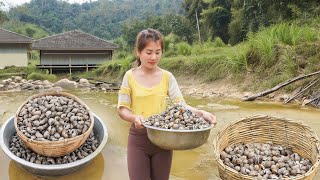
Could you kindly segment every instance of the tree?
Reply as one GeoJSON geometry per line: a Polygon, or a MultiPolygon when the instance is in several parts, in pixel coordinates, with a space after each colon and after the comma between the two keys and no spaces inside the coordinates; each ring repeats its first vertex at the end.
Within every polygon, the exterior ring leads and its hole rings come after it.
{"type": "Polygon", "coordinates": [[[129,47],[133,47],[135,42],[136,35],[142,30],[146,28],[146,23],[145,25],[142,21],[135,19],[130,19],[132,20],[128,21],[127,22],[122,24],[122,28],[121,28],[124,40],[127,41],[129,47]]]}
{"type": "MultiPolygon", "coordinates": [[[[192,24],[196,25],[196,18],[195,11],[197,14],[199,19],[201,19],[201,14],[205,8],[206,9],[207,9],[209,4],[207,3],[203,0],[185,0],[183,4],[182,2],[182,6],[185,11],[185,14],[186,18],[190,20],[192,24]]],[[[194,29],[196,27],[195,25],[194,29]]]]}
{"type": "Polygon", "coordinates": [[[173,15],[169,18],[171,19],[170,24],[171,28],[171,32],[178,36],[183,40],[188,42],[190,45],[193,41],[193,36],[194,32],[192,26],[190,22],[186,17],[182,16],[175,16],[173,15]]]}
{"type": "Polygon", "coordinates": [[[228,31],[228,24],[229,24],[231,19],[231,15],[230,11],[229,11],[224,8],[220,6],[205,10],[204,10],[202,14],[204,23],[205,23],[211,27],[213,31],[213,37],[217,36],[221,38],[224,42],[224,43],[228,43],[229,38],[228,31]]]}
{"type": "Polygon", "coordinates": [[[36,32],[36,30],[32,28],[28,27],[25,29],[25,30],[27,34],[29,37],[33,37],[36,32]]]}
{"type": "Polygon", "coordinates": [[[9,20],[9,19],[5,12],[4,11],[0,11],[0,25],[4,23],[4,22],[9,20]]]}
{"type": "Polygon", "coordinates": [[[4,11],[1,10],[4,5],[5,7],[5,5],[1,0],[0,2],[0,25],[6,21],[10,20],[9,19],[7,15],[4,11]]]}
{"type": "MultiPolygon", "coordinates": [[[[179,5],[180,0],[161,0],[157,1],[133,0],[119,0],[115,1],[103,0],[95,1],[90,3],[76,4],[71,4],[68,2],[61,0],[33,0],[18,7],[10,9],[10,17],[17,20],[29,23],[34,23],[47,29],[49,29],[55,33],[60,33],[66,30],[79,29],[91,34],[107,39],[115,39],[121,35],[121,24],[123,23],[131,17],[142,20],[146,19],[150,16],[160,16],[173,13],[178,14],[182,8],[179,5]]],[[[162,28],[162,32],[167,30],[153,21],[152,24],[156,27],[162,28]]],[[[162,24],[164,22],[158,22],[158,24],[162,24]]]]}

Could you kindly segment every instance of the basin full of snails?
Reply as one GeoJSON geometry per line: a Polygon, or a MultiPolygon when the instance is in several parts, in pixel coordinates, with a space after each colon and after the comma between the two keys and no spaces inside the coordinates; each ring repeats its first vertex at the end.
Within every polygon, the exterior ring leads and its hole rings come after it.
{"type": "Polygon", "coordinates": [[[49,157],[38,154],[27,147],[25,145],[19,137],[19,136],[15,135],[11,138],[10,142],[10,146],[9,150],[16,156],[25,160],[32,163],[46,165],[54,165],[65,164],[75,162],[82,159],[86,157],[92,153],[96,150],[99,144],[97,139],[94,134],[94,132],[91,132],[88,139],[77,149],[74,151],[63,156],[57,157],[49,157]]]}
{"type": "Polygon", "coordinates": [[[166,110],[160,114],[154,115],[147,118],[143,124],[147,130],[147,135],[151,142],[157,146],[163,149],[172,150],[187,150],[196,148],[204,144],[207,140],[210,134],[210,131],[213,125],[208,123],[201,117],[199,117],[191,111],[183,106],[178,104],[176,104],[166,110]]]}
{"type": "Polygon", "coordinates": [[[199,117],[194,113],[190,110],[179,104],[175,104],[160,114],[153,115],[146,119],[146,121],[142,123],[147,126],[151,126],[163,129],[178,130],[190,130],[203,129],[207,128],[211,125],[201,117],[199,117]]]}

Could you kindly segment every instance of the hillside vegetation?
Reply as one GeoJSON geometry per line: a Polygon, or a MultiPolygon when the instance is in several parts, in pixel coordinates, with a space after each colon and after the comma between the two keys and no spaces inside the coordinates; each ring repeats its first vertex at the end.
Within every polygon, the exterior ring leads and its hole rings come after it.
{"type": "MultiPolygon", "coordinates": [[[[176,0],[172,1],[164,0],[159,1],[131,0],[119,0],[115,1],[101,0],[91,3],[73,4],[60,0],[31,0],[31,2],[11,9],[8,13],[0,10],[0,26],[15,32],[27,35],[36,39],[74,29],[78,29],[107,40],[111,40],[120,46],[112,60],[95,70],[85,73],[74,73],[73,76],[93,78],[108,81],[121,81],[123,75],[132,65],[135,59],[132,52],[135,39],[138,32],[148,27],[160,30],[165,37],[165,53],[160,63],[161,67],[170,71],[177,75],[189,75],[205,82],[228,78],[246,90],[260,90],[272,87],[277,84],[296,76],[320,70],[319,40],[320,26],[320,1],[316,0],[303,1],[273,0],[268,1],[258,0],[202,0],[196,1],[188,0],[180,1],[176,0]]],[[[36,70],[35,65],[39,60],[38,52],[32,52],[33,58],[28,67],[24,69],[11,67],[0,71],[2,73],[12,71],[23,71],[30,75],[30,68],[38,74],[31,77],[41,79],[41,74],[47,76],[48,72],[36,70]]],[[[307,81],[302,81],[286,87],[286,90],[293,90],[307,81]]],[[[65,74],[56,78],[69,76],[65,74]]]]}
{"type": "MultiPolygon", "coordinates": [[[[211,81],[231,76],[235,83],[241,85],[244,78],[248,78],[252,79],[252,86],[246,88],[250,90],[262,89],[272,87],[279,83],[296,76],[320,70],[320,28],[319,26],[320,18],[318,18],[306,23],[292,22],[283,23],[266,28],[256,33],[249,33],[246,41],[233,46],[227,46],[219,38],[200,44],[195,44],[191,46],[187,44],[179,42],[178,43],[165,41],[169,46],[160,64],[161,67],[170,71],[177,75],[185,74],[188,75],[193,75],[204,81],[211,81]]],[[[110,78],[121,80],[123,73],[131,67],[135,58],[132,56],[126,56],[126,58],[116,59],[104,65],[100,68],[88,74],[82,76],[95,76],[98,78],[110,78]]],[[[286,88],[292,89],[299,85],[293,85],[286,88]]]]}

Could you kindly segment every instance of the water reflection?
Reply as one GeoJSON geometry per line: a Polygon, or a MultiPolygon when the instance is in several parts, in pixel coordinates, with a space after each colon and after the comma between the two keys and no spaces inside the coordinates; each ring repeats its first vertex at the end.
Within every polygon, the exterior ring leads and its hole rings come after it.
{"type": "Polygon", "coordinates": [[[80,180],[78,179],[85,180],[101,180],[104,172],[104,159],[102,154],[101,153],[98,155],[84,167],[77,171],[70,174],[64,176],[52,177],[38,176],[28,172],[22,168],[15,162],[11,159],[9,166],[9,176],[10,180],[32,180],[36,179],[53,180],[60,180],[71,179],[80,180]]]}

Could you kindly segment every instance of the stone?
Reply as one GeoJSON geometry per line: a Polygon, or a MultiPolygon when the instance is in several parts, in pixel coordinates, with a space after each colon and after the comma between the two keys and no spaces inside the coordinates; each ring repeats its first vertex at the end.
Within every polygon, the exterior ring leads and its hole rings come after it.
{"type": "Polygon", "coordinates": [[[77,83],[75,81],[71,81],[65,78],[58,81],[59,82],[54,83],[54,86],[59,86],[65,89],[75,89],[77,87],[77,83]]]}
{"type": "Polygon", "coordinates": [[[84,78],[81,78],[79,81],[80,84],[90,84],[88,80],[84,78]]]}

